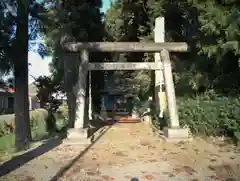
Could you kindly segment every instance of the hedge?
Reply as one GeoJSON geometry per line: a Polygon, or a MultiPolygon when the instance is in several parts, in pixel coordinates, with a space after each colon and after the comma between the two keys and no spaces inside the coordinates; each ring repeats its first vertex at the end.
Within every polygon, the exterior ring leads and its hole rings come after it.
{"type": "MultiPolygon", "coordinates": [[[[9,152],[9,149],[14,148],[15,142],[15,135],[14,133],[10,133],[10,134],[0,137],[0,151],[4,151],[8,150],[9,152]]],[[[50,134],[47,131],[46,127],[46,123],[42,122],[37,128],[31,130],[32,137],[33,141],[38,141],[43,139],[47,137],[50,134]]]]}
{"type": "Polygon", "coordinates": [[[210,135],[215,136],[221,136],[238,137],[240,130],[240,97],[235,98],[233,97],[220,97],[212,98],[212,100],[207,99],[204,97],[199,97],[195,98],[178,98],[177,101],[179,116],[180,123],[182,126],[187,125],[191,130],[192,134],[198,134],[210,136],[210,135]]]}
{"type": "Polygon", "coordinates": [[[57,112],[53,114],[54,117],[56,121],[55,126],[58,131],[60,131],[64,128],[67,127],[68,123],[68,108],[66,103],[64,101],[64,103],[60,105],[57,112]]]}
{"type": "MultiPolygon", "coordinates": [[[[39,125],[43,125],[44,124],[47,130],[47,122],[49,118],[48,113],[48,111],[44,109],[35,109],[37,110],[30,111],[30,120],[31,130],[32,130],[36,129],[39,125]]],[[[0,118],[0,137],[8,135],[14,133],[15,127],[15,118],[14,114],[10,114],[8,115],[1,115],[0,118]]]]}

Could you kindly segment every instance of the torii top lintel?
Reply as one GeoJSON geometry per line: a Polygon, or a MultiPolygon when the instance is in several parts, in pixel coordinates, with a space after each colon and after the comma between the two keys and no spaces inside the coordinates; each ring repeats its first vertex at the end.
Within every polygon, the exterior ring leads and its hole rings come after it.
{"type": "Polygon", "coordinates": [[[187,43],[183,42],[173,42],[163,43],[143,42],[85,42],[87,43],[80,42],[76,43],[68,42],[69,43],[65,43],[64,48],[67,52],[79,52],[84,49],[86,49],[91,52],[159,52],[164,49],[170,52],[184,52],[188,51],[188,47],[187,43]]]}

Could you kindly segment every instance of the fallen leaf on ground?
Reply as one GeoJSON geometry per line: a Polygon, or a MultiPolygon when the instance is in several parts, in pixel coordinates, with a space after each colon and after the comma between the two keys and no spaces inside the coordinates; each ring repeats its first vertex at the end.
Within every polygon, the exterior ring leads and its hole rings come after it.
{"type": "Polygon", "coordinates": [[[168,175],[170,178],[177,176],[171,173],[168,175]]]}
{"type": "Polygon", "coordinates": [[[184,167],[179,167],[175,169],[174,170],[175,173],[178,174],[184,172],[188,174],[188,175],[192,175],[198,172],[195,172],[197,171],[192,168],[188,166],[182,166],[184,167]]]}
{"type": "Polygon", "coordinates": [[[156,162],[158,161],[155,159],[154,159],[147,160],[151,163],[156,162]]]}
{"type": "Polygon", "coordinates": [[[101,177],[105,180],[110,181],[114,181],[114,178],[110,176],[106,175],[104,175],[101,177]]]}
{"type": "Polygon", "coordinates": [[[150,142],[148,141],[142,141],[139,143],[143,146],[147,146],[150,145],[150,142]]]}
{"type": "Polygon", "coordinates": [[[124,178],[129,179],[133,178],[132,177],[128,175],[127,175],[125,176],[124,177],[124,178]]]}
{"type": "Polygon", "coordinates": [[[96,173],[91,171],[87,171],[86,174],[92,176],[99,175],[96,173]]]}
{"type": "Polygon", "coordinates": [[[156,178],[154,176],[150,175],[145,175],[144,178],[148,180],[154,180],[156,178]]]}
{"type": "Polygon", "coordinates": [[[220,174],[224,171],[227,171],[225,172],[229,173],[233,171],[231,166],[227,164],[222,164],[224,165],[216,165],[218,166],[209,165],[208,169],[209,167],[209,169],[214,171],[220,174]]]}
{"type": "Polygon", "coordinates": [[[114,153],[115,155],[120,156],[127,156],[123,153],[124,152],[118,151],[114,153]]]}
{"type": "Polygon", "coordinates": [[[209,178],[217,180],[219,179],[223,179],[222,178],[216,175],[213,175],[209,176],[209,178]]]}
{"type": "Polygon", "coordinates": [[[34,177],[26,176],[26,177],[25,181],[35,181],[35,178],[34,177]]]}
{"type": "Polygon", "coordinates": [[[216,162],[216,159],[212,158],[214,159],[210,159],[211,162],[216,162]]]}
{"type": "Polygon", "coordinates": [[[168,172],[162,172],[163,174],[167,175],[171,174],[168,172]]]}
{"type": "Polygon", "coordinates": [[[149,145],[148,148],[153,149],[155,149],[157,147],[153,145],[149,145]]]}

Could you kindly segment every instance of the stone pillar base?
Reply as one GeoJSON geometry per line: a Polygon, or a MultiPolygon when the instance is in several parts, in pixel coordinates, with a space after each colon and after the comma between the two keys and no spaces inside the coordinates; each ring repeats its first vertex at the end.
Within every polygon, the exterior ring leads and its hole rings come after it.
{"type": "Polygon", "coordinates": [[[165,127],[164,130],[164,135],[160,136],[166,141],[173,142],[188,141],[192,140],[192,138],[189,133],[190,133],[190,132],[189,128],[171,128],[165,127]]]}
{"type": "Polygon", "coordinates": [[[144,117],[143,115],[142,121],[148,124],[151,124],[152,120],[150,115],[145,115],[144,117]]]}
{"type": "Polygon", "coordinates": [[[74,144],[90,144],[91,142],[89,138],[88,140],[88,129],[86,128],[81,129],[73,128],[71,129],[69,129],[67,133],[67,137],[64,141],[65,143],[74,144]]]}

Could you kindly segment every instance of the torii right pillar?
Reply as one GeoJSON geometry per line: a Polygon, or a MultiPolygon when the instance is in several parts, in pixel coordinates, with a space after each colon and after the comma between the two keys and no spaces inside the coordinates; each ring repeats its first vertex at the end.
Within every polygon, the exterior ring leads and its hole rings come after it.
{"type": "MultiPolygon", "coordinates": [[[[167,103],[166,102],[166,96],[164,88],[164,81],[163,74],[163,70],[155,70],[155,91],[154,89],[155,95],[154,94],[155,101],[154,99],[155,103],[156,109],[159,114],[158,113],[158,117],[163,118],[164,114],[164,113],[166,110],[167,103]]],[[[155,19],[154,39],[154,41],[157,43],[161,43],[165,42],[165,22],[164,17],[159,17],[155,19]]],[[[162,62],[161,59],[160,53],[156,52],[154,58],[156,63],[157,62],[162,62]]]]}
{"type": "MultiPolygon", "coordinates": [[[[160,53],[156,53],[155,56],[155,61],[161,61],[162,63],[163,69],[158,72],[156,70],[155,75],[155,96],[157,96],[156,103],[160,108],[160,118],[162,115],[163,117],[162,112],[165,108],[165,103],[166,105],[168,114],[164,114],[166,115],[168,120],[168,127],[164,127],[164,134],[163,138],[167,141],[186,141],[190,139],[189,134],[190,133],[189,128],[180,128],[178,113],[176,101],[175,90],[171,65],[170,56],[168,51],[163,49],[160,53]],[[162,89],[163,84],[165,88],[164,92],[162,89]],[[165,101],[166,98],[166,103],[165,101]]],[[[156,19],[155,24],[155,42],[164,42],[165,29],[164,26],[164,17],[160,17],[156,19]]]]}

